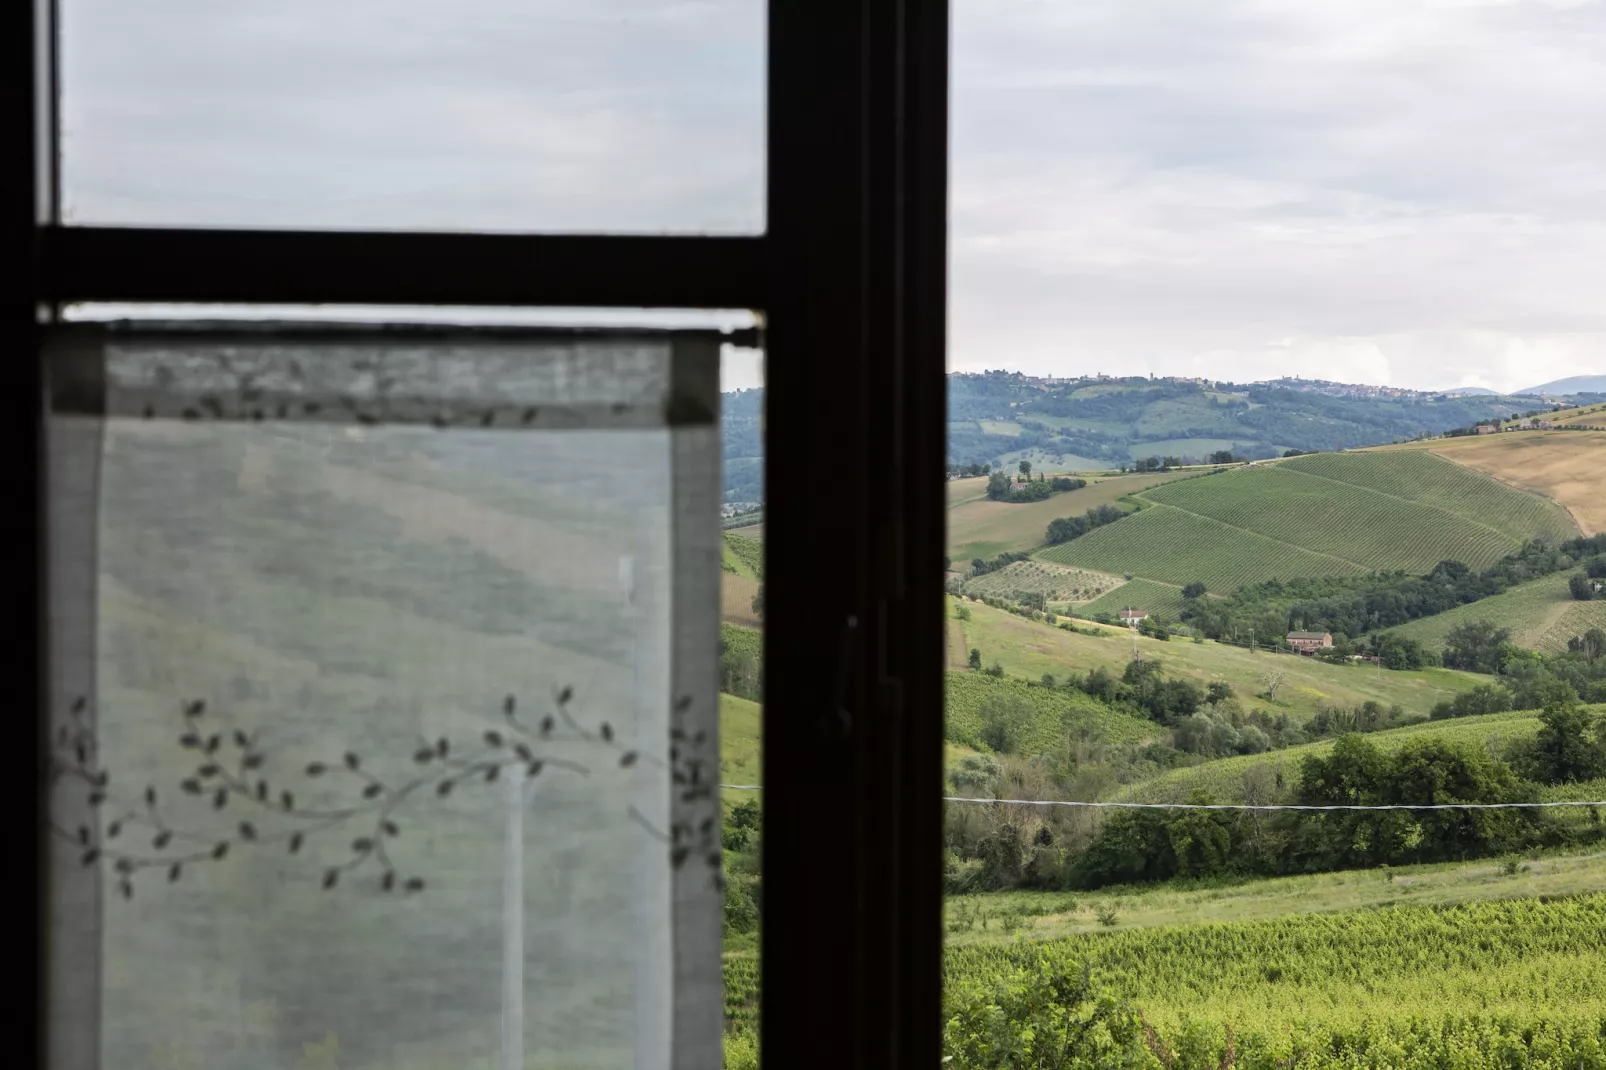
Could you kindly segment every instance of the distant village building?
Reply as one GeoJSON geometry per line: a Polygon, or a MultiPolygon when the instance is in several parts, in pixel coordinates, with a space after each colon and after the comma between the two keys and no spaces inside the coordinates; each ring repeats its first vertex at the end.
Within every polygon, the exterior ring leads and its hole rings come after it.
{"type": "Polygon", "coordinates": [[[1298,631],[1288,633],[1286,640],[1291,648],[1301,653],[1311,653],[1319,649],[1332,647],[1333,639],[1330,632],[1317,632],[1298,631]]]}
{"type": "Polygon", "coordinates": [[[1145,619],[1148,615],[1146,611],[1135,609],[1124,609],[1119,612],[1119,618],[1124,623],[1131,624],[1145,619]]]}
{"type": "Polygon", "coordinates": [[[1479,435],[1494,433],[1498,430],[1497,426],[1488,424],[1481,424],[1477,426],[1476,431],[1479,435]]]}

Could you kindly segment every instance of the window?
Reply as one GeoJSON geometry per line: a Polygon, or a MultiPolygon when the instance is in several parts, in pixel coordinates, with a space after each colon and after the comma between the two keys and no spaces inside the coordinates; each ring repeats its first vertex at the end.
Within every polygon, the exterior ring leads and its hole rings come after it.
{"type": "MultiPolygon", "coordinates": [[[[459,202],[417,215],[391,215],[378,205],[264,217],[191,198],[170,214],[142,215],[103,200],[74,214],[75,155],[118,150],[105,124],[71,127],[73,80],[90,72],[63,68],[54,5],[18,8],[6,26],[19,54],[8,66],[3,132],[21,192],[6,203],[11,278],[27,281],[5,306],[3,328],[10,351],[42,355],[19,364],[25,387],[9,393],[18,502],[49,501],[50,476],[69,455],[38,399],[62,339],[61,312],[72,303],[580,307],[596,309],[748,309],[762,316],[766,357],[765,460],[764,925],[760,940],[765,1065],[928,1066],[937,1059],[939,978],[938,723],[919,714],[940,702],[939,590],[943,335],[947,27],[944,5],[867,0],[835,12],[771,3],[767,18],[763,234],[754,236],[753,214],[733,201],[734,237],[599,236],[614,216],[578,214],[580,234],[475,234],[424,228],[494,229],[459,202]],[[191,224],[337,228],[333,230],[197,230],[191,224]],[[361,234],[365,225],[420,229],[361,234]]],[[[41,625],[89,596],[50,580],[91,526],[25,527],[6,598],[31,644],[18,659],[53,665],[66,649],[41,625]]],[[[109,1020],[56,987],[41,995],[53,1027],[33,1038],[51,1066],[98,1067],[104,1051],[70,1016],[91,1014],[97,1030],[109,1020]]],[[[511,1049],[478,1035],[454,1049],[440,1021],[432,1036],[407,1047],[414,1058],[449,1063],[511,1049]]],[[[73,710],[76,694],[50,675],[32,678],[41,737],[73,710]]],[[[670,985],[635,984],[661,1001],[637,1022],[675,1020],[695,986],[677,976],[670,985]]],[[[447,983],[469,948],[439,945],[408,985],[447,983]]],[[[78,891],[58,886],[28,921],[72,913],[78,891]]],[[[701,1065],[698,1047],[676,1045],[644,1059],[643,1065],[701,1065]]],[[[617,229],[677,227],[681,217],[648,206],[617,229]]],[[[199,559],[193,576],[168,571],[202,602],[227,584],[199,582],[209,566],[199,559]]],[[[43,783],[34,778],[18,787],[18,812],[43,816],[43,783]]],[[[229,437],[248,425],[187,418],[180,404],[177,426],[229,437]]],[[[227,200],[250,189],[214,172],[194,180],[227,200]]],[[[119,365],[99,342],[76,354],[116,377],[119,365]]],[[[389,432],[335,443],[340,449],[389,450],[389,432]]],[[[100,890],[141,911],[150,896],[121,897],[116,866],[100,890]]],[[[353,749],[335,772],[363,777],[371,759],[353,749]]],[[[443,851],[467,850],[443,828],[420,830],[443,851]]],[[[564,220],[532,217],[509,228],[567,229],[564,220]]],[[[396,1057],[397,1047],[371,1042],[359,1058],[396,1057]]],[[[208,512],[217,525],[233,524],[245,505],[208,512]]],[[[159,386],[181,395],[197,366],[159,386]]],[[[317,1061],[335,1053],[321,1048],[280,1054],[317,1061]]],[[[292,455],[309,436],[298,426],[283,445],[292,455]]],[[[141,741],[123,741],[120,754],[141,762],[141,741]]],[[[490,589],[464,612],[492,610],[490,589]]],[[[481,990],[478,1015],[502,1004],[481,990]]],[[[139,458],[111,452],[111,472],[139,458]]],[[[629,1061],[626,1044],[599,1063],[629,1061]]],[[[204,872],[181,871],[173,892],[204,872]]],[[[700,218],[687,229],[727,230],[700,218]]],[[[162,929],[145,929],[159,955],[162,929]]],[[[378,1007],[393,1019],[407,1002],[378,1007]]],[[[650,494],[622,504],[646,509],[650,494]]]]}

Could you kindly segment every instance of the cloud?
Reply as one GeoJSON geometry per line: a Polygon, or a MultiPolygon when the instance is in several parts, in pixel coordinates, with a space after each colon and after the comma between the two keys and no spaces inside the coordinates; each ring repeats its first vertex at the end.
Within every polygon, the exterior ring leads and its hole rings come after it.
{"type": "MultiPolygon", "coordinates": [[[[1597,117],[1606,88],[1606,0],[955,0],[950,365],[1056,372],[1132,370],[1252,379],[1289,372],[1429,387],[1478,382],[1506,388],[1606,368],[1606,308],[1594,283],[1606,261],[1606,146],[1597,117]]],[[[412,0],[242,2],[73,0],[63,5],[65,207],[69,220],[98,223],[752,234],[764,227],[764,6],[761,0],[473,0],[456,6],[412,0]]]]}
{"type": "Polygon", "coordinates": [[[1590,118],[1606,88],[1606,5],[1598,3],[1275,3],[1234,0],[1208,5],[1160,0],[1085,0],[1074,5],[1016,0],[960,6],[955,31],[952,367],[1068,372],[1133,370],[1249,379],[1289,373],[1427,387],[1481,380],[1507,389],[1606,365],[1606,313],[1591,282],[1606,261],[1606,149],[1590,118]]]}

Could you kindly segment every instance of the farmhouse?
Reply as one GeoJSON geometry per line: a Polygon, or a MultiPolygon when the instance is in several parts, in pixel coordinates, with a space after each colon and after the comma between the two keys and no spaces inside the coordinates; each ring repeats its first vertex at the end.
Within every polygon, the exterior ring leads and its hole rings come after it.
{"type": "Polygon", "coordinates": [[[1331,632],[1313,632],[1297,631],[1288,633],[1286,640],[1293,649],[1302,653],[1310,653],[1323,648],[1330,648],[1333,644],[1331,632]]]}
{"type": "Polygon", "coordinates": [[[1497,425],[1485,424],[1479,424],[1476,428],[1476,433],[1480,435],[1494,433],[1499,430],[1497,425]]]}
{"type": "Polygon", "coordinates": [[[1124,609],[1119,612],[1119,618],[1124,623],[1133,624],[1146,618],[1148,615],[1146,611],[1135,609],[1124,609]]]}

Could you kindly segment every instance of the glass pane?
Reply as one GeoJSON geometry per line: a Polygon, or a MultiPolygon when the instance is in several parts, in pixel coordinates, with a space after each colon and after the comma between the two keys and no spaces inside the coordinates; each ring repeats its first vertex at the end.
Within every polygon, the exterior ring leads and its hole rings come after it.
{"type": "Polygon", "coordinates": [[[764,229],[764,4],[759,0],[683,4],[633,0],[578,4],[474,0],[465,4],[341,2],[211,3],[171,0],[128,5],[102,0],[65,0],[61,5],[63,218],[81,224],[575,232],[757,233],[764,229]]]}
{"type": "Polygon", "coordinates": [[[61,1066],[349,1067],[706,1066],[719,1059],[719,916],[723,866],[719,823],[717,334],[284,327],[66,327],[50,346],[55,862],[53,1014],[61,1066]]]}
{"type": "Polygon", "coordinates": [[[960,0],[955,6],[952,167],[953,303],[948,442],[944,1052],[946,1065],[1241,1067],[1591,1065],[1600,1062],[1606,974],[1606,599],[1606,329],[1590,279],[1606,256],[1606,236],[1581,189],[1599,183],[1601,143],[1578,135],[1605,87],[1599,6],[1564,3],[1169,3],[1162,0],[1083,0],[1067,4],[960,0]]]}

